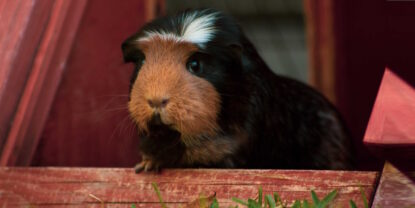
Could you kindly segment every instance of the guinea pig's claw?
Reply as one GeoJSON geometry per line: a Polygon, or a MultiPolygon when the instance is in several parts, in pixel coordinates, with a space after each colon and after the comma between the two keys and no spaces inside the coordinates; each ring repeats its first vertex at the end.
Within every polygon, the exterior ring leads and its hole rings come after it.
{"type": "Polygon", "coordinates": [[[136,165],[135,168],[134,167],[136,173],[139,173],[143,171],[147,172],[155,170],[153,171],[158,172],[159,172],[160,168],[156,165],[150,160],[144,159],[146,160],[144,160],[136,165]]]}
{"type": "Polygon", "coordinates": [[[141,163],[136,164],[134,168],[135,172],[135,173],[139,173],[144,170],[144,166],[142,165],[142,161],[141,163]]]}

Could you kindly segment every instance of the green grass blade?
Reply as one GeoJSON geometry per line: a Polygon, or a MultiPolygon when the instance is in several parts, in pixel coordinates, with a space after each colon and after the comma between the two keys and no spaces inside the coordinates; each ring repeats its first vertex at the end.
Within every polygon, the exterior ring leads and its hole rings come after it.
{"type": "Polygon", "coordinates": [[[301,202],[298,200],[296,200],[293,205],[292,208],[301,208],[301,202]]]}
{"type": "Polygon", "coordinates": [[[261,207],[262,205],[262,193],[263,195],[262,187],[259,187],[258,194],[258,203],[261,207]]]}
{"type": "Polygon", "coordinates": [[[269,208],[276,208],[276,203],[274,199],[273,199],[271,195],[266,195],[265,198],[266,203],[268,204],[269,208]]]}
{"type": "Polygon", "coordinates": [[[156,183],[153,182],[152,185],[154,189],[161,204],[162,208],[167,208],[166,204],[164,203],[160,192],[156,183]]]}
{"type": "Polygon", "coordinates": [[[131,208],[136,208],[136,206],[137,205],[133,204],[132,203],[131,208]]]}
{"type": "Polygon", "coordinates": [[[369,206],[368,205],[368,201],[366,197],[366,196],[362,187],[360,187],[360,190],[364,205],[364,208],[368,208],[369,206]]]}
{"type": "Polygon", "coordinates": [[[311,191],[312,199],[313,201],[317,208],[318,206],[319,208],[320,201],[318,197],[314,191],[314,190],[311,191]]]}
{"type": "Polygon", "coordinates": [[[212,202],[210,206],[210,208],[219,208],[219,205],[217,200],[216,197],[215,197],[212,202]]]}
{"type": "Polygon", "coordinates": [[[350,200],[349,203],[351,208],[357,208],[357,206],[353,200],[350,200]]]}
{"type": "Polygon", "coordinates": [[[261,207],[258,202],[252,199],[248,199],[248,208],[261,208],[261,207]]]}
{"type": "Polygon", "coordinates": [[[337,190],[334,190],[331,192],[326,196],[322,199],[319,205],[321,205],[319,206],[323,208],[325,207],[335,198],[337,194],[337,190]]]}
{"type": "Polygon", "coordinates": [[[303,203],[302,208],[311,208],[311,207],[306,199],[305,201],[304,199],[303,203]]]}
{"type": "Polygon", "coordinates": [[[282,206],[283,205],[281,199],[277,193],[274,193],[274,199],[277,205],[281,205],[282,206]]]}
{"type": "Polygon", "coordinates": [[[233,196],[232,201],[233,201],[242,205],[247,206],[248,206],[248,202],[246,202],[241,199],[234,197],[233,196]]]}

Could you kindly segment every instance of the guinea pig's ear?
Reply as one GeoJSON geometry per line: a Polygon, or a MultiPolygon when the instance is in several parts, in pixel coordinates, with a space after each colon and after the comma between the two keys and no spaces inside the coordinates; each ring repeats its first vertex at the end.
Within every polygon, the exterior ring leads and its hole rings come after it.
{"type": "Polygon", "coordinates": [[[127,40],[123,42],[121,47],[122,49],[124,60],[124,62],[128,63],[129,62],[137,62],[137,61],[142,55],[142,53],[138,46],[137,42],[129,39],[127,39],[127,40]]]}

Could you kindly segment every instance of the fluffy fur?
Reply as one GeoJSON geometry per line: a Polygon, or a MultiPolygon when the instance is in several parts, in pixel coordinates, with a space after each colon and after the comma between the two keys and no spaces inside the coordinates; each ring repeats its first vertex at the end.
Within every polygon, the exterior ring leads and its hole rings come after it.
{"type": "Polygon", "coordinates": [[[136,171],[157,169],[163,167],[270,168],[313,169],[350,169],[352,162],[349,137],[337,111],[324,97],[310,87],[291,79],[273,74],[234,20],[221,12],[209,9],[202,10],[190,10],[171,16],[160,18],[146,25],[138,32],[126,40],[122,46],[125,62],[134,62],[135,68],[131,81],[130,100],[128,105],[130,113],[137,125],[140,133],[140,149],[143,155],[143,161],[136,166],[136,171]]]}

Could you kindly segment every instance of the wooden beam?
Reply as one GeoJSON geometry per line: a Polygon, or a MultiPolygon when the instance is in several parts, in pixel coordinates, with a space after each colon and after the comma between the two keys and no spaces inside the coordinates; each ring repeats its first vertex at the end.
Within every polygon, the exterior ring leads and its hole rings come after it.
{"type": "Polygon", "coordinates": [[[335,206],[348,207],[349,200],[354,200],[359,207],[363,207],[360,189],[362,187],[369,200],[373,194],[378,175],[376,172],[341,171],[262,170],[228,170],[206,169],[177,169],[163,170],[161,174],[151,173],[145,173],[135,174],[132,169],[108,168],[0,168],[0,206],[59,206],[63,205],[92,206],[113,206],[137,204],[137,207],[160,207],[159,201],[151,185],[152,181],[157,183],[164,200],[170,207],[178,207],[197,198],[202,194],[206,196],[215,193],[221,206],[226,207],[232,204],[231,197],[250,198],[256,198],[258,191],[258,187],[262,187],[266,195],[276,192],[290,205],[295,199],[307,199],[311,201],[310,191],[314,190],[320,198],[335,189],[339,190],[334,202],[335,206]]]}
{"type": "Polygon", "coordinates": [[[309,70],[309,76],[310,84],[325,95],[330,101],[334,103],[336,102],[335,86],[335,73],[336,49],[335,45],[334,16],[334,0],[304,0],[304,6],[306,26],[306,34],[308,50],[309,70]]]}
{"type": "Polygon", "coordinates": [[[87,1],[81,0],[64,0],[60,1],[54,1],[49,19],[37,50],[34,56],[33,64],[31,67],[29,76],[25,85],[14,117],[13,122],[7,137],[1,157],[0,165],[29,165],[32,157],[36,149],[39,138],[50,109],[51,104],[61,79],[74,38],[87,1]]]}

